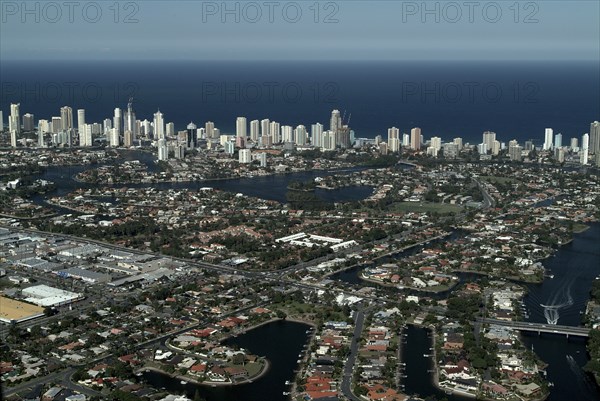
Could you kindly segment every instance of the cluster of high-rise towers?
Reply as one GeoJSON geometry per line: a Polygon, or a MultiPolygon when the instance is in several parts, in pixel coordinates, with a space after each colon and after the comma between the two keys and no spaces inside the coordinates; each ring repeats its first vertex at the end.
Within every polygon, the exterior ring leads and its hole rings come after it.
{"type": "MultiPolygon", "coordinates": [[[[105,141],[111,147],[130,147],[138,144],[140,139],[155,141],[160,161],[168,159],[171,148],[177,157],[183,157],[185,150],[197,148],[201,139],[209,149],[223,148],[226,153],[233,154],[235,149],[258,148],[269,148],[275,145],[309,146],[326,150],[352,147],[355,141],[354,133],[349,126],[350,116],[346,119],[339,110],[332,110],[328,129],[321,123],[312,124],[309,131],[303,124],[295,127],[266,119],[248,121],[246,117],[236,117],[235,135],[222,134],[212,121],[208,121],[200,129],[192,122],[182,131],[176,132],[174,122],[165,123],[163,114],[158,110],[153,116],[153,120],[137,120],[133,106],[133,99],[130,99],[126,110],[115,108],[113,118],[107,118],[101,123],[87,123],[85,109],[77,109],[77,122],[75,126],[73,109],[68,106],[60,107],[60,115],[37,121],[38,146],[92,146],[95,140],[105,141]]],[[[379,134],[374,141],[383,153],[398,152],[403,148],[418,151],[424,150],[428,154],[435,157],[442,151],[445,157],[455,157],[466,145],[460,137],[446,143],[436,135],[425,141],[420,128],[415,127],[402,135],[397,127],[388,128],[387,142],[379,134]]],[[[590,124],[590,130],[580,138],[571,138],[569,144],[563,144],[562,133],[554,134],[552,127],[545,129],[543,146],[539,150],[553,152],[556,159],[561,163],[567,154],[577,154],[582,165],[592,164],[600,165],[600,123],[595,121],[590,124]]],[[[519,161],[535,148],[533,140],[526,141],[522,146],[515,138],[507,143],[497,140],[495,132],[485,131],[481,142],[475,146],[482,157],[498,155],[504,149],[512,160],[519,161]]],[[[20,115],[20,104],[11,104],[8,125],[12,146],[17,147],[21,132],[34,132],[36,128],[33,114],[20,115]]],[[[4,127],[3,115],[0,110],[0,130],[4,127]]],[[[243,159],[248,157],[244,152],[243,159]]]]}
{"type": "MultiPolygon", "coordinates": [[[[429,141],[425,141],[420,128],[416,127],[411,129],[410,134],[405,133],[401,135],[399,128],[393,127],[388,129],[387,142],[383,142],[382,137],[378,135],[376,142],[384,152],[398,152],[402,148],[407,148],[416,151],[425,150],[427,154],[436,157],[442,150],[445,157],[456,157],[461,150],[469,144],[463,144],[463,139],[459,137],[455,138],[450,142],[443,142],[441,138],[436,136],[431,137],[429,141]]],[[[600,166],[600,122],[595,121],[590,124],[590,132],[582,135],[580,143],[579,138],[571,138],[569,145],[563,144],[562,134],[558,132],[555,136],[552,128],[545,128],[543,147],[539,150],[547,152],[553,152],[555,159],[560,162],[565,161],[565,157],[569,152],[577,154],[582,165],[595,164],[600,166]]],[[[522,146],[515,138],[507,144],[498,140],[495,132],[485,131],[482,136],[482,142],[477,145],[477,151],[482,157],[498,155],[502,150],[506,150],[511,160],[518,161],[535,149],[534,140],[527,140],[522,146]]]]}

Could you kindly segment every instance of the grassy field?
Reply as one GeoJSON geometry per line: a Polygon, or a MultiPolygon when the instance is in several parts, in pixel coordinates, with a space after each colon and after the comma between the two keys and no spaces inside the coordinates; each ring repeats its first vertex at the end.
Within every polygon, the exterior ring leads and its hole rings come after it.
{"type": "Polygon", "coordinates": [[[391,205],[390,208],[391,211],[402,212],[413,212],[420,213],[435,212],[441,214],[459,213],[463,208],[458,205],[436,203],[420,202],[398,202],[391,205]]]}

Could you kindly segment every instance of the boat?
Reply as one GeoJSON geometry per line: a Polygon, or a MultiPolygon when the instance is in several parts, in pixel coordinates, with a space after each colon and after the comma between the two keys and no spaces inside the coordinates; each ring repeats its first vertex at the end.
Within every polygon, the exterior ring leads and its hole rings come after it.
{"type": "Polygon", "coordinates": [[[185,385],[188,383],[187,381],[183,380],[180,382],[180,384],[185,385]]]}
{"type": "Polygon", "coordinates": [[[291,383],[288,379],[286,382],[285,380],[285,385],[290,385],[291,383]]]}

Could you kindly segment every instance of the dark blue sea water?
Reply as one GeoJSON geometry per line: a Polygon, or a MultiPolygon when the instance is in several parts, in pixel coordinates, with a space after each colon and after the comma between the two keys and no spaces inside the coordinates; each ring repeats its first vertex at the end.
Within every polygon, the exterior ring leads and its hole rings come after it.
{"type": "Polygon", "coordinates": [[[21,114],[32,112],[36,119],[60,115],[59,108],[67,104],[75,109],[85,108],[87,123],[112,118],[114,107],[126,108],[129,97],[133,97],[137,118],[150,120],[159,107],[168,122],[173,121],[177,129],[183,129],[192,120],[199,125],[212,120],[223,133],[234,133],[236,116],[246,116],[248,120],[268,118],[291,126],[321,122],[328,128],[331,110],[336,108],[344,112],[357,137],[385,136],[389,127],[396,126],[406,133],[414,126],[420,126],[426,139],[436,135],[448,140],[459,135],[472,143],[480,143],[483,130],[494,130],[502,141],[534,139],[538,145],[543,141],[544,128],[549,127],[563,134],[563,143],[588,131],[590,122],[600,119],[600,67],[598,62],[527,62],[507,61],[481,62],[415,61],[411,62],[353,61],[265,61],[261,62],[221,61],[134,61],[70,61],[56,62],[34,61],[2,61],[0,65],[0,110],[4,110],[5,122],[11,102],[21,102],[21,114]]]}

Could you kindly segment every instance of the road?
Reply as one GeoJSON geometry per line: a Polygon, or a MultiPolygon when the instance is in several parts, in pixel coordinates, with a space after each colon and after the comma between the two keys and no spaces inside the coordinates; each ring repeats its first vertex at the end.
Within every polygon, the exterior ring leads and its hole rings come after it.
{"type": "Polygon", "coordinates": [[[350,355],[349,355],[343,370],[343,376],[341,386],[341,391],[348,400],[357,401],[364,401],[364,400],[354,395],[352,391],[352,382],[354,366],[355,366],[359,348],[361,336],[363,330],[365,313],[368,310],[361,307],[356,313],[355,322],[355,326],[352,341],[350,347],[350,355]]]}

